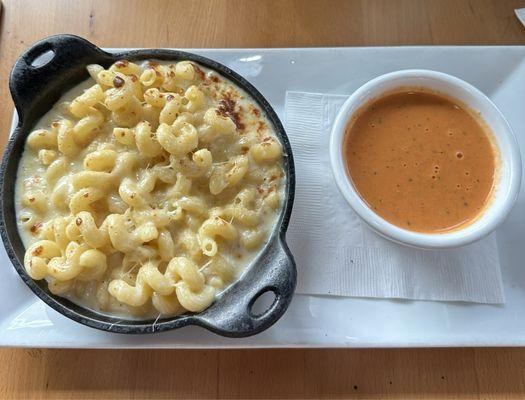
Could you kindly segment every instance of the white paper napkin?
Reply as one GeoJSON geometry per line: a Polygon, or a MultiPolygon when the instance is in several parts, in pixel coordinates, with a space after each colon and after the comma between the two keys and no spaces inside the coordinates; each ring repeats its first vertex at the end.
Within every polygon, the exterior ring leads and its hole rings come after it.
{"type": "Polygon", "coordinates": [[[296,259],[298,270],[298,293],[321,295],[391,298],[489,303],[504,303],[504,297],[496,239],[494,234],[474,244],[458,249],[434,251],[419,250],[392,243],[371,231],[350,208],[338,190],[332,175],[329,157],[329,138],[332,123],[346,96],[288,92],[286,98],[285,115],[287,130],[294,152],[297,185],[295,202],[287,238],[290,248],[296,259]]]}

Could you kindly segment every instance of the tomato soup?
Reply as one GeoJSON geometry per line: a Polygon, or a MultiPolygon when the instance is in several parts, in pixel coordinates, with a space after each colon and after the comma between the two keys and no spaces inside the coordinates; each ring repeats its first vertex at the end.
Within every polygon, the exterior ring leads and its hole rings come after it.
{"type": "Polygon", "coordinates": [[[474,221],[482,212],[490,199],[495,180],[497,156],[490,134],[484,124],[475,113],[450,99],[434,93],[408,89],[386,95],[365,105],[347,125],[344,144],[344,152],[349,176],[361,197],[377,214],[394,225],[413,231],[431,233],[444,232],[462,227],[474,221]]]}

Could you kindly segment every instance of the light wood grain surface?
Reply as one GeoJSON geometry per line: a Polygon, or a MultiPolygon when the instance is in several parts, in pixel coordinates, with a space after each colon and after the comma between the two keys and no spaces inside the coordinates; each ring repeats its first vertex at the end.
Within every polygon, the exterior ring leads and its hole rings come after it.
{"type": "MultiPolygon", "coordinates": [[[[69,399],[138,398],[343,398],[443,398],[482,399],[525,398],[525,349],[340,350],[176,351],[107,351],[2,349],[0,353],[0,398],[69,399]]],[[[12,109],[7,83],[9,71],[16,57],[35,40],[54,33],[73,33],[83,36],[101,46],[116,47],[242,47],[345,46],[422,44],[525,44],[525,30],[514,16],[514,8],[525,7],[525,1],[499,0],[309,1],[127,1],[5,0],[0,32],[0,147],[6,142],[12,109]]]]}

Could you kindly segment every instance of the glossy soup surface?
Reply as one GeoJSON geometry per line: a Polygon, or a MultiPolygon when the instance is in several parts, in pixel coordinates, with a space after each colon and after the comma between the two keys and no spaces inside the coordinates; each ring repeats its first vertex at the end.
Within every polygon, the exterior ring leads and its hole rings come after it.
{"type": "Polygon", "coordinates": [[[361,197],[379,215],[393,224],[409,230],[428,233],[448,231],[468,224],[476,219],[489,201],[495,178],[496,154],[486,129],[474,113],[446,98],[433,93],[407,90],[385,96],[366,105],[347,126],[344,150],[349,175],[361,197]]]}

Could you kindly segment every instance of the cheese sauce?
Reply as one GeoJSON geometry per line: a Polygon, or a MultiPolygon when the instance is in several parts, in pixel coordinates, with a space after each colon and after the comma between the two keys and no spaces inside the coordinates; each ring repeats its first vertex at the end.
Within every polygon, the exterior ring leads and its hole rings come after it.
{"type": "MultiPolygon", "coordinates": [[[[231,136],[223,135],[205,143],[203,135],[199,136],[199,147],[208,149],[214,158],[209,172],[202,176],[190,175],[187,155],[175,157],[164,151],[156,159],[139,151],[135,144],[127,145],[117,140],[113,129],[121,126],[101,104],[96,106],[109,115],[94,136],[76,155],[61,155],[67,162],[56,183],[48,184],[46,176],[48,168],[39,157],[39,150],[26,145],[18,170],[15,197],[19,232],[26,249],[41,239],[56,239],[45,236],[47,228],[63,218],[71,222],[79,219],[71,210],[71,200],[78,191],[72,183],[75,175],[85,170],[86,156],[102,149],[111,150],[118,154],[132,154],[135,158],[135,164],[117,185],[106,190],[103,197],[92,204],[92,213],[99,227],[109,214],[127,214],[129,223],[134,215],[144,215],[145,220],[153,220],[153,212],[178,201],[197,201],[198,209],[192,212],[185,210],[181,220],[170,222],[165,228],[174,244],[173,256],[186,257],[199,265],[208,286],[212,279],[209,257],[205,256],[198,241],[198,229],[213,211],[217,212],[234,203],[239,206],[241,200],[237,196],[244,189],[253,196],[246,200],[246,206],[256,218],[250,225],[240,223],[240,218],[226,217],[228,223],[238,230],[238,240],[231,244],[219,237],[220,251],[217,255],[231,266],[232,277],[215,287],[217,294],[241,276],[246,267],[255,261],[273,232],[281,211],[282,198],[285,192],[285,177],[282,154],[271,162],[256,163],[250,151],[254,145],[278,140],[273,126],[249,94],[224,77],[197,64],[193,64],[196,77],[190,81],[177,82],[182,94],[191,85],[196,85],[203,93],[203,105],[197,111],[183,111],[200,133],[208,129],[204,117],[206,110],[215,107],[217,115],[231,118],[236,128],[231,136]],[[140,186],[147,172],[159,168],[171,177],[188,174],[189,186],[183,197],[168,194],[177,183],[168,183],[158,179],[147,193],[149,203],[143,207],[132,207],[123,203],[119,189],[122,180],[128,179],[140,186]],[[210,187],[210,177],[215,168],[226,168],[229,158],[239,155],[249,156],[247,172],[241,181],[212,195],[210,187]],[[43,209],[35,213],[33,193],[41,193],[45,198],[43,209]],[[123,206],[121,210],[115,210],[115,204],[123,206]],[[273,205],[266,199],[274,199],[273,205]]],[[[110,315],[126,318],[154,318],[163,312],[153,306],[151,298],[139,306],[125,304],[109,294],[108,283],[118,279],[136,285],[138,272],[153,256],[147,255],[147,259],[132,259],[143,249],[158,249],[158,239],[148,240],[127,253],[109,247],[105,274],[96,279],[74,279],[70,289],[59,294],[82,306],[110,315]]],[[[36,128],[49,128],[55,120],[71,119],[78,123],[69,112],[69,104],[95,83],[92,78],[66,93],[48,113],[36,124],[36,128]]],[[[161,107],[155,107],[157,112],[150,122],[155,130],[159,124],[161,107]]],[[[142,69],[158,65],[155,61],[144,61],[142,69]]],[[[165,272],[167,261],[158,264],[161,272],[165,272]]],[[[141,112],[139,121],[148,120],[148,114],[141,112]]],[[[157,84],[161,91],[160,97],[170,93],[157,84]]],[[[172,64],[161,62],[165,66],[172,64]]]]}

